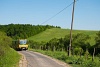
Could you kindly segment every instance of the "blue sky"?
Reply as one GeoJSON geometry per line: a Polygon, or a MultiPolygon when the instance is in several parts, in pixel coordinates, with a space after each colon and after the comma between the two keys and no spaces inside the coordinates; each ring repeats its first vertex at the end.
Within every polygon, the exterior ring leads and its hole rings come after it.
{"type": "MultiPolygon", "coordinates": [[[[41,22],[42,23],[48,19],[53,16],[67,6],[74,1],[72,0],[0,0],[0,24],[4,25],[5,24],[11,24],[9,23],[18,24],[26,24],[39,25],[37,24],[41,25],[41,22]]],[[[75,9],[74,22],[73,29],[86,30],[100,30],[100,0],[78,0],[80,1],[76,2],[75,9]]],[[[46,25],[47,24],[57,26],[59,26],[63,28],[68,29],[66,28],[70,29],[71,21],[72,5],[66,9],[55,17],[50,20],[47,22],[43,24],[42,25],[46,25]]]]}

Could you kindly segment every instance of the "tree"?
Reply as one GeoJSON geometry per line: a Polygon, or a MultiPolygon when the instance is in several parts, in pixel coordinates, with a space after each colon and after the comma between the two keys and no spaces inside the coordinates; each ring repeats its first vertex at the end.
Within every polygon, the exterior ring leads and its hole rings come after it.
{"type": "Polygon", "coordinates": [[[95,39],[96,43],[93,47],[94,49],[95,47],[95,54],[99,54],[100,52],[100,30],[96,35],[95,39]]]}
{"type": "Polygon", "coordinates": [[[73,41],[73,47],[80,47],[84,50],[86,50],[86,47],[87,49],[90,45],[88,41],[90,39],[89,35],[86,35],[82,33],[79,33],[75,35],[73,41]]]}
{"type": "Polygon", "coordinates": [[[68,51],[68,50],[70,42],[70,36],[68,35],[67,34],[64,38],[64,47],[65,51],[69,52],[68,51]]]}
{"type": "Polygon", "coordinates": [[[100,31],[95,35],[97,35],[95,39],[96,43],[96,45],[95,46],[99,48],[100,48],[100,31]]]}
{"type": "Polygon", "coordinates": [[[59,40],[56,38],[54,38],[49,41],[50,46],[49,44],[51,50],[54,51],[59,49],[58,44],[59,40]]]}
{"type": "Polygon", "coordinates": [[[37,34],[46,30],[46,29],[55,28],[57,28],[55,26],[45,25],[38,25],[24,24],[11,24],[7,25],[0,25],[0,31],[2,31],[6,33],[8,37],[9,36],[13,38],[13,39],[20,38],[27,38],[31,36],[33,36],[37,34]]]}

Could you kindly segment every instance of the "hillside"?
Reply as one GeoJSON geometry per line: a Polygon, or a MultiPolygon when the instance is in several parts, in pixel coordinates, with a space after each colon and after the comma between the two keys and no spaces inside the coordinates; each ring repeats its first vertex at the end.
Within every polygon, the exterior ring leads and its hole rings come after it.
{"type": "Polygon", "coordinates": [[[13,39],[22,39],[30,37],[35,35],[46,30],[46,29],[55,28],[61,28],[59,26],[55,26],[45,25],[38,25],[24,24],[10,24],[6,25],[0,25],[0,31],[5,32],[7,35],[8,36],[12,38],[13,39]]]}
{"type": "Polygon", "coordinates": [[[10,47],[12,43],[12,38],[8,37],[6,34],[6,33],[0,31],[0,67],[18,67],[18,63],[20,59],[20,56],[14,49],[10,48],[10,47]]]}
{"type": "MultiPolygon", "coordinates": [[[[53,29],[48,29],[45,31],[34,36],[28,38],[28,40],[33,40],[39,42],[43,41],[46,42],[47,42],[53,38],[62,38],[66,35],[70,33],[70,30],[68,29],[63,29],[55,28],[51,28],[53,29]]],[[[91,37],[90,41],[92,46],[95,42],[94,39],[96,35],[97,31],[93,31],[85,30],[73,30],[73,34],[82,33],[84,33],[90,36],[91,37]]]]}

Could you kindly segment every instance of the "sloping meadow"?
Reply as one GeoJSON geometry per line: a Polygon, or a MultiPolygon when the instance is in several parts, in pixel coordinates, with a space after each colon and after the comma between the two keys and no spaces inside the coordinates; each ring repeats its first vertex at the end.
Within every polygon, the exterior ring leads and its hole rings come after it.
{"type": "Polygon", "coordinates": [[[12,43],[12,39],[9,37],[7,37],[5,33],[1,32],[0,33],[0,67],[17,67],[20,57],[20,56],[16,51],[11,48],[10,47],[12,43]]]}

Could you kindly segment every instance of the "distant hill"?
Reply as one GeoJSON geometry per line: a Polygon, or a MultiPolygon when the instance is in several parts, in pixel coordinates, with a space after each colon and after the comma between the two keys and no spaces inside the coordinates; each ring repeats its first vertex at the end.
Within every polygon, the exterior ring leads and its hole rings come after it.
{"type": "MultiPolygon", "coordinates": [[[[68,29],[67,29],[53,28],[52,29],[48,29],[45,31],[34,36],[28,38],[28,40],[32,40],[37,42],[41,42],[42,41],[47,42],[52,39],[55,38],[61,38],[66,37],[64,36],[70,34],[70,30],[68,29]]],[[[73,34],[82,33],[83,33],[88,35],[92,38],[89,40],[91,44],[92,46],[95,42],[95,40],[94,40],[97,32],[99,31],[95,31],[83,30],[73,30],[72,32],[73,34]]]]}
{"type": "Polygon", "coordinates": [[[9,24],[7,25],[0,25],[0,31],[5,32],[7,35],[8,36],[14,39],[21,39],[30,37],[35,35],[46,30],[46,29],[57,28],[61,28],[59,26],[55,26],[45,25],[38,25],[24,24],[9,24]]]}

